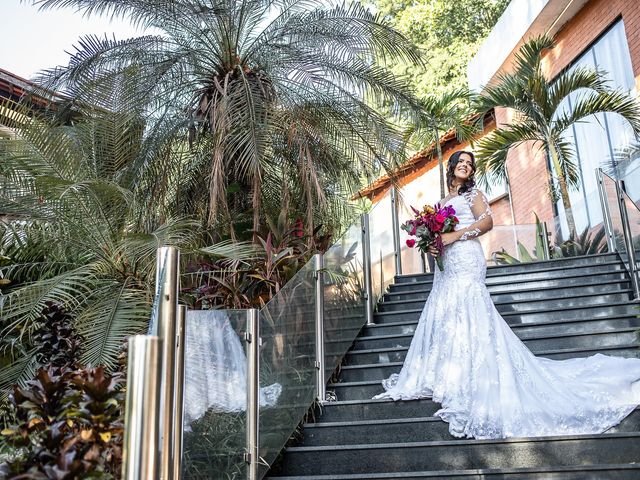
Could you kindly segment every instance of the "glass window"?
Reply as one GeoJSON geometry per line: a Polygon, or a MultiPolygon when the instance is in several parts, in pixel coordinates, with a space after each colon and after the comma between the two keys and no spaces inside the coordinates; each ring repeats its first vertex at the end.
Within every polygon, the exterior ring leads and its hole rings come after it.
{"type": "MultiPolygon", "coordinates": [[[[614,161],[614,153],[629,145],[633,137],[630,126],[619,116],[612,114],[601,114],[575,125],[566,132],[566,136],[573,142],[580,169],[579,189],[570,189],[570,198],[577,231],[602,223],[602,217],[595,177],[595,168],[606,167],[614,161]]],[[[634,91],[634,76],[623,21],[619,20],[603,36],[578,58],[569,71],[581,67],[601,70],[610,83],[611,87],[628,92],[634,91]]],[[[571,95],[561,108],[571,111],[576,100],[586,92],[578,91],[571,95]]],[[[557,206],[564,236],[568,233],[562,202],[558,201],[557,206]]]]}

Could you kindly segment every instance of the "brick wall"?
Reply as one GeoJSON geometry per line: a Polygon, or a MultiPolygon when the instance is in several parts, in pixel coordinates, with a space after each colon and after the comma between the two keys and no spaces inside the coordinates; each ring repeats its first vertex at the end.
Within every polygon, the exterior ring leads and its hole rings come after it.
{"type": "Polygon", "coordinates": [[[557,46],[545,56],[545,65],[547,73],[553,77],[566,67],[585,50],[613,23],[621,17],[624,22],[632,63],[637,85],[639,80],[640,72],[640,2],[636,0],[592,0],[585,5],[556,35],[557,46]]]}
{"type": "MultiPolygon", "coordinates": [[[[544,66],[547,74],[553,78],[568,66],[583,52],[613,23],[621,16],[624,22],[637,87],[640,91],[640,0],[591,0],[555,35],[557,46],[545,55],[544,66]]],[[[529,143],[509,152],[507,166],[511,182],[512,200],[516,224],[530,223],[534,220],[531,212],[536,212],[542,220],[551,221],[553,214],[552,206],[547,193],[547,170],[545,158],[529,143]]],[[[503,109],[496,109],[496,118],[498,126],[510,121],[510,112],[503,109]]]]}

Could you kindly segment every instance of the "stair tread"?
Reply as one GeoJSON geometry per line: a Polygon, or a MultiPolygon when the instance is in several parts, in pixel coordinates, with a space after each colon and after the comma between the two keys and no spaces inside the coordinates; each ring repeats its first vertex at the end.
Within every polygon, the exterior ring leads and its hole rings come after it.
{"type": "MultiPolygon", "coordinates": [[[[499,312],[503,317],[507,316],[538,313],[547,313],[556,311],[579,310],[598,308],[617,306],[623,306],[630,305],[637,306],[638,300],[629,300],[599,304],[581,305],[566,307],[553,307],[545,309],[535,309],[523,311],[499,312]]],[[[407,310],[402,310],[379,312],[375,312],[373,316],[383,316],[403,314],[418,313],[422,311],[421,309],[405,309],[407,310]]]]}
{"type": "MultiPolygon", "coordinates": [[[[598,272],[586,273],[580,273],[568,274],[552,278],[550,280],[561,280],[571,278],[578,278],[582,277],[589,278],[593,278],[600,275],[609,275],[613,273],[624,273],[625,277],[622,281],[628,280],[625,269],[618,270],[610,270],[598,272]]],[[[396,283],[390,285],[395,286],[411,286],[433,284],[433,277],[429,280],[423,281],[396,283]]],[[[530,280],[518,280],[516,283],[520,284],[525,283],[530,283],[549,280],[550,279],[546,279],[535,278],[530,280]]],[[[514,283],[512,279],[506,279],[501,282],[490,283],[491,286],[498,285],[510,285],[514,283]]],[[[496,275],[497,276],[486,278],[497,278],[500,276],[496,275]]],[[[528,272],[531,273],[539,273],[537,272],[528,272]]]]}
{"type": "MultiPolygon", "coordinates": [[[[564,323],[577,323],[595,321],[613,320],[629,318],[635,318],[639,315],[636,313],[626,313],[624,314],[620,314],[584,319],[547,320],[538,321],[534,322],[530,322],[511,324],[508,326],[512,329],[527,327],[542,326],[560,325],[564,323]]],[[[366,325],[367,328],[384,328],[388,327],[410,325],[418,323],[418,319],[411,319],[413,320],[366,325]]]]}
{"type": "MultiPolygon", "coordinates": [[[[423,422],[421,423],[435,422],[446,423],[440,417],[434,416],[420,416],[416,417],[402,417],[379,419],[355,420],[350,420],[326,422],[321,421],[314,423],[304,423],[303,428],[332,428],[339,427],[360,426],[381,425],[413,423],[423,422]]],[[[640,412],[640,406],[635,408],[634,412],[640,412]]],[[[408,401],[417,401],[415,400],[405,400],[408,401]]]]}
{"type": "Polygon", "coordinates": [[[640,432],[621,432],[615,433],[543,436],[535,437],[521,437],[494,439],[468,439],[442,440],[411,442],[401,442],[373,444],[332,445],[287,447],[287,451],[294,452],[328,451],[333,450],[358,450],[375,449],[408,448],[438,446],[453,446],[476,445],[531,443],[536,443],[556,441],[590,440],[607,439],[640,439],[640,432]]]}
{"type": "MultiPolygon", "coordinates": [[[[557,349],[541,351],[534,353],[538,357],[546,355],[561,353],[581,352],[586,351],[612,350],[626,348],[640,348],[640,344],[636,343],[624,344],[608,346],[602,346],[595,348],[579,347],[575,347],[564,349],[557,349]]],[[[350,350],[348,354],[377,353],[408,350],[409,346],[405,347],[400,347],[384,348],[364,350],[350,350]]],[[[348,367],[357,367],[355,366],[343,366],[340,368],[344,369],[348,367]]],[[[378,366],[381,364],[370,364],[369,366],[373,365],[378,366]]],[[[384,365],[390,365],[388,364],[382,364],[384,365]]]]}
{"type": "Polygon", "coordinates": [[[520,468],[475,469],[458,470],[442,470],[380,473],[340,474],[267,477],[267,480],[349,480],[389,478],[407,479],[414,477],[431,477],[436,478],[444,476],[457,476],[503,474],[540,473],[555,473],[590,472],[598,472],[612,470],[640,470],[640,463],[627,463],[623,464],[585,464],[566,466],[536,467],[520,468]]]}
{"type": "MultiPolygon", "coordinates": [[[[553,260],[544,262],[530,262],[518,264],[511,266],[504,265],[487,267],[487,277],[492,277],[534,273],[550,271],[560,271],[569,269],[584,268],[593,268],[594,266],[623,265],[623,262],[618,258],[615,257],[610,260],[589,264],[579,264],[559,266],[551,266],[554,262],[553,260]],[[544,268],[531,268],[526,270],[508,271],[509,267],[515,270],[523,265],[540,266],[544,268]],[[507,272],[493,272],[500,268],[507,269],[507,272]]],[[[423,277],[433,278],[434,273],[420,273],[416,274],[399,275],[394,278],[398,279],[403,279],[423,277]]],[[[397,284],[414,283],[412,282],[400,282],[397,284]]]]}
{"type": "MultiPolygon", "coordinates": [[[[552,334],[541,334],[523,339],[528,341],[531,340],[568,337],[581,336],[586,336],[610,334],[632,332],[638,330],[638,327],[625,327],[623,328],[613,329],[604,331],[582,332],[568,332],[552,334]]],[[[405,333],[403,334],[373,335],[369,336],[358,337],[356,341],[382,340],[384,339],[413,337],[414,333],[405,333]]]]}
{"type": "MultiPolygon", "coordinates": [[[[507,289],[503,290],[490,291],[491,295],[516,294],[549,290],[558,290],[559,287],[555,286],[545,286],[543,287],[536,287],[514,290],[507,289]]],[[[614,279],[612,280],[606,280],[599,282],[596,284],[589,282],[574,284],[567,288],[578,288],[594,286],[618,284],[621,283],[626,283],[630,284],[630,279],[614,279]]],[[[388,292],[384,295],[403,295],[407,294],[428,292],[432,289],[417,289],[413,291],[403,292],[388,292]]],[[[413,285],[413,282],[408,284],[413,285]]],[[[387,304],[387,301],[382,302],[387,304]]],[[[589,276],[590,279],[593,276],[589,276]]]]}
{"type": "MultiPolygon", "coordinates": [[[[577,298],[600,297],[606,295],[632,294],[633,290],[629,288],[610,292],[583,293],[570,296],[555,296],[533,299],[506,300],[500,301],[493,301],[494,305],[506,305],[522,303],[540,302],[558,300],[568,300],[577,298]]],[[[403,300],[395,300],[385,301],[379,304],[384,306],[389,305],[400,305],[406,303],[418,302],[420,301],[424,302],[427,299],[407,299],[403,300]]],[[[490,296],[496,295],[493,291],[490,296]]],[[[531,291],[539,291],[539,289],[535,289],[531,291]]]]}

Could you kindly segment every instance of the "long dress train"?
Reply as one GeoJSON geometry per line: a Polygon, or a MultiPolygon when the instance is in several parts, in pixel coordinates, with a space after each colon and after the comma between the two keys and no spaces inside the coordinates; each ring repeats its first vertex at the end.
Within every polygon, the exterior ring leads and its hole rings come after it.
{"type": "Polygon", "coordinates": [[[486,264],[481,246],[476,237],[482,233],[482,219],[491,213],[484,195],[475,189],[465,194],[454,197],[447,203],[453,206],[460,221],[458,228],[469,227],[470,234],[447,248],[444,255],[444,272],[436,270],[432,290],[425,304],[401,372],[383,381],[385,392],[375,397],[405,400],[431,397],[443,407],[434,414],[450,424],[449,432],[456,437],[472,437],[478,439],[600,433],[617,424],[640,403],[640,377],[640,359],[615,357],[599,354],[586,358],[578,358],[558,361],[535,356],[512,331],[496,309],[485,285],[486,264]]]}

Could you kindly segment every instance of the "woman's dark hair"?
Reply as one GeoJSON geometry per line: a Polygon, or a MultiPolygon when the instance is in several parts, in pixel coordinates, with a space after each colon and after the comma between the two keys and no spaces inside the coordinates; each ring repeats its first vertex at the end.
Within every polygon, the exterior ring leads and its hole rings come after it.
{"type": "Polygon", "coordinates": [[[469,155],[472,161],[472,173],[462,186],[459,187],[457,194],[461,195],[471,190],[475,185],[474,175],[476,170],[475,161],[475,157],[472,152],[460,150],[454,153],[450,156],[447,164],[446,181],[448,188],[451,189],[453,185],[454,177],[455,179],[454,171],[460,160],[460,156],[463,154],[469,155]]]}

